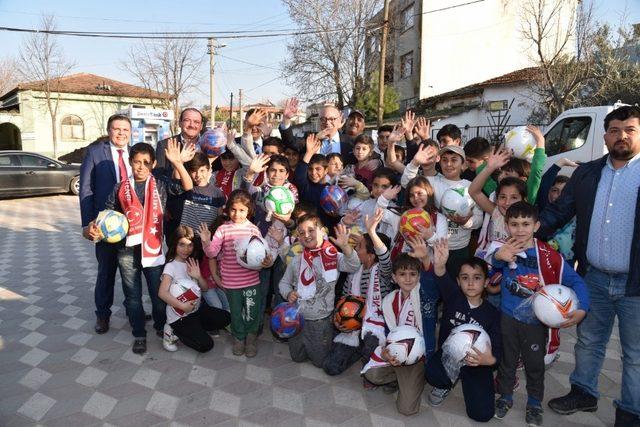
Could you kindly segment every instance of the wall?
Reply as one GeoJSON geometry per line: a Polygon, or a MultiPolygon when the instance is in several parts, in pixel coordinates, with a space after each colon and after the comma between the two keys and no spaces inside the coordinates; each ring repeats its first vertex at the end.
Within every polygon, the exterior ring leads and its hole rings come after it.
{"type": "MultiPolygon", "coordinates": [[[[57,115],[58,157],[74,150],[85,146],[99,137],[106,134],[106,124],[108,117],[118,110],[123,109],[133,104],[151,107],[151,102],[147,99],[124,97],[72,94],[60,94],[60,102],[57,115]],[[80,117],[84,124],[84,138],[80,140],[63,140],[61,134],[60,123],[66,115],[74,115],[80,117]]],[[[21,129],[23,150],[36,152],[53,157],[53,149],[51,119],[46,104],[46,100],[43,92],[33,91],[24,91],[19,94],[21,123],[15,123],[21,129]]]]}
{"type": "MultiPolygon", "coordinates": [[[[521,11],[524,0],[486,0],[482,2],[422,15],[422,29],[420,99],[443,93],[516,70],[535,65],[533,48],[523,40],[520,31],[524,22],[521,11]]],[[[425,12],[451,6],[450,0],[423,0],[423,8],[425,12]]],[[[566,15],[562,18],[565,25],[569,22],[572,11],[571,5],[578,0],[566,0],[570,5],[564,8],[566,15]]],[[[569,42],[569,48],[573,49],[573,45],[569,42]]]]}

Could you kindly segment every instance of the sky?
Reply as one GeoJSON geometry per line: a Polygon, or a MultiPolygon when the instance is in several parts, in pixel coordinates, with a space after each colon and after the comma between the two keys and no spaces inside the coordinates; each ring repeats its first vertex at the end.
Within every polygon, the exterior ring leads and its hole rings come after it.
{"type": "MultiPolygon", "coordinates": [[[[173,0],[135,1],[111,0],[107,1],[73,0],[0,0],[0,26],[28,28],[38,28],[42,14],[55,15],[57,30],[96,31],[164,31],[291,30],[296,29],[280,0],[195,0],[180,2],[173,0]]],[[[237,102],[238,89],[242,88],[245,94],[245,104],[268,100],[276,103],[295,94],[279,76],[279,65],[287,55],[286,45],[288,37],[219,41],[227,46],[219,49],[220,55],[216,55],[216,105],[228,105],[230,92],[234,91],[234,103],[237,102]],[[247,65],[240,60],[262,66],[247,65]]],[[[59,36],[58,40],[66,56],[78,63],[72,72],[87,72],[130,83],[136,84],[136,79],[123,69],[121,62],[127,57],[129,49],[136,44],[136,40],[89,39],[65,36],[59,36]]],[[[623,17],[627,24],[640,22],[640,0],[594,0],[596,18],[617,28],[623,17]]],[[[187,96],[187,100],[198,106],[208,103],[209,85],[206,40],[201,40],[198,52],[204,58],[200,74],[201,82],[198,88],[187,96]]],[[[0,58],[17,55],[24,35],[0,30],[0,58]]],[[[452,0],[452,4],[458,4],[459,0],[452,0]]]]}

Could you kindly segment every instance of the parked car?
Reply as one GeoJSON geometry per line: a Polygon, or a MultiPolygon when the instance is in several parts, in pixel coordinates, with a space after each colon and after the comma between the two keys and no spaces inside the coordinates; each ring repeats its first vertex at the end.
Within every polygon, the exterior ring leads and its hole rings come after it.
{"type": "Polygon", "coordinates": [[[79,184],[80,164],[67,164],[39,154],[21,151],[0,150],[0,197],[36,195],[67,192],[77,195],[79,191],[79,184]]]}

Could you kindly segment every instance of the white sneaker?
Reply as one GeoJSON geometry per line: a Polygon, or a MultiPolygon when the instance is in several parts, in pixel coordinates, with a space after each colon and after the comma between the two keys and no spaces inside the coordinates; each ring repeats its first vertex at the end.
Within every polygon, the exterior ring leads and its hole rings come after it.
{"type": "Polygon", "coordinates": [[[442,404],[448,395],[450,391],[450,389],[443,389],[434,387],[431,392],[428,398],[429,402],[432,406],[438,406],[442,404]]]}
{"type": "Polygon", "coordinates": [[[165,324],[163,330],[163,347],[166,351],[173,352],[178,350],[177,344],[178,338],[175,336],[171,327],[169,324],[165,324]]]}

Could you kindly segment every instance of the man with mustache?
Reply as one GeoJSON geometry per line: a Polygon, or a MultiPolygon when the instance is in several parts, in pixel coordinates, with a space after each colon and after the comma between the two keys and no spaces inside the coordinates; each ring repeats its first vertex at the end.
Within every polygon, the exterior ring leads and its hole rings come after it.
{"type": "Polygon", "coordinates": [[[616,316],[618,321],[623,367],[620,399],[613,401],[616,408],[615,426],[640,426],[640,108],[636,106],[623,106],[609,113],[604,120],[605,135],[604,140],[609,153],[601,158],[581,165],[576,169],[558,200],[547,206],[540,216],[541,225],[539,236],[546,239],[576,216],[575,254],[578,261],[578,272],[583,275],[590,293],[591,306],[586,318],[577,327],[577,341],[575,345],[575,368],[570,377],[571,390],[567,395],[550,400],[548,404],[551,409],[563,415],[581,411],[597,411],[598,379],[616,316]]]}

